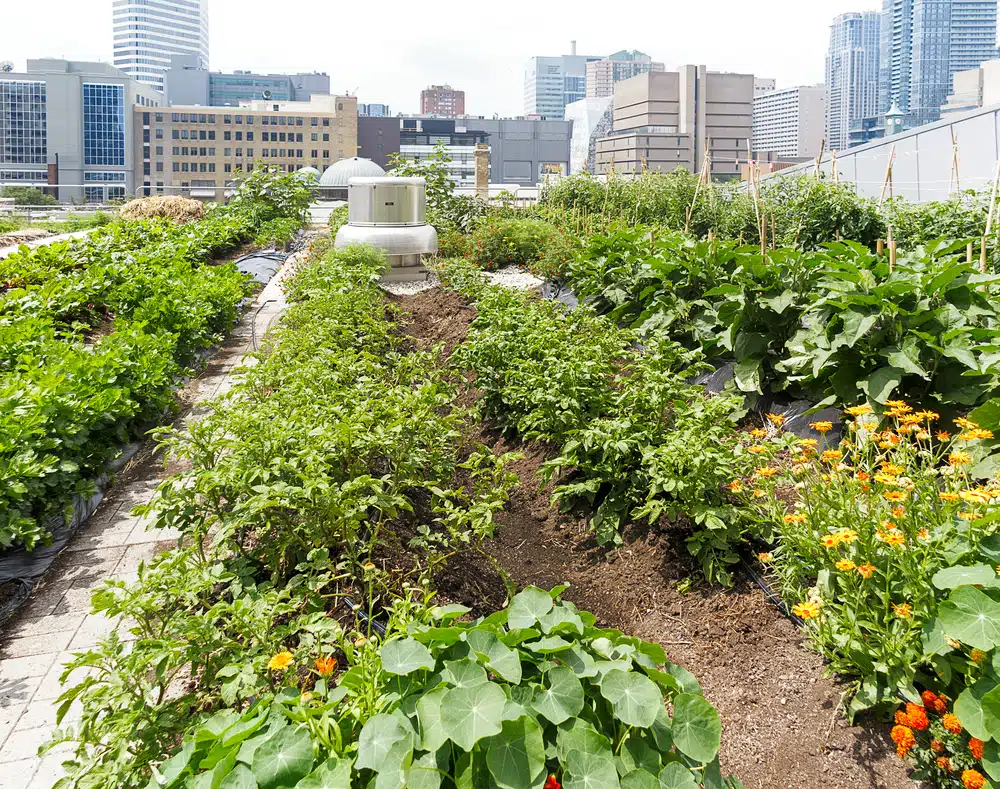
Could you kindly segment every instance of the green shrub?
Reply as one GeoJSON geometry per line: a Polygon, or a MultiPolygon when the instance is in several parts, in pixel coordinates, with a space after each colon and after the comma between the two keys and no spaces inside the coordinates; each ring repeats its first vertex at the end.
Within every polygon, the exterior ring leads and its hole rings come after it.
{"type": "Polygon", "coordinates": [[[488,270],[496,269],[509,265],[532,266],[545,256],[547,247],[557,234],[555,227],[548,223],[537,219],[501,219],[494,221],[485,221],[471,234],[467,256],[475,263],[488,270]]]}
{"type": "Polygon", "coordinates": [[[263,224],[254,238],[254,244],[263,247],[269,246],[282,247],[295,237],[301,225],[300,219],[294,218],[278,217],[263,224]]]}
{"type": "Polygon", "coordinates": [[[0,192],[0,196],[14,199],[16,205],[39,206],[55,206],[59,205],[59,201],[51,195],[45,193],[38,189],[24,186],[6,186],[0,192]]]}

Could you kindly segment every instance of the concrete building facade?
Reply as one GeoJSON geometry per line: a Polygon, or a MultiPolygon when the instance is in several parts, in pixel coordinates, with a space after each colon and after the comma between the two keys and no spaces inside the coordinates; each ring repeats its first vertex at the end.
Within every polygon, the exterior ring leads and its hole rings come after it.
{"type": "Polygon", "coordinates": [[[63,201],[98,202],[133,194],[138,181],[134,166],[134,107],[140,111],[159,106],[163,96],[149,86],[138,83],[121,71],[107,64],[48,59],[29,60],[24,73],[0,73],[0,186],[15,184],[41,188],[63,201]]]}
{"type": "Polygon", "coordinates": [[[586,63],[586,98],[602,98],[612,96],[614,92],[614,84],[648,71],[665,71],[665,64],[658,62],[654,62],[650,56],[637,50],[623,50],[603,58],[586,63]]]}
{"type": "Polygon", "coordinates": [[[358,103],[359,115],[371,117],[384,117],[392,115],[388,104],[380,103],[358,103]]]}
{"type": "Polygon", "coordinates": [[[753,128],[752,145],[754,151],[769,151],[775,153],[779,159],[786,158],[790,159],[817,155],[820,151],[825,134],[827,93],[825,85],[793,87],[769,92],[755,97],[753,107],[753,128]]]}
{"type": "Polygon", "coordinates": [[[948,97],[947,103],[942,107],[942,116],[959,112],[965,112],[1000,102],[1000,59],[993,59],[984,62],[979,67],[956,73],[953,79],[953,92],[948,97]]]}
{"type": "Polygon", "coordinates": [[[242,107],[224,108],[174,106],[151,110],[136,106],[134,128],[135,171],[143,194],[179,194],[200,199],[222,199],[236,172],[252,170],[256,162],[274,165],[291,172],[310,166],[322,172],[338,160],[355,156],[358,142],[357,100],[352,96],[314,96],[310,102],[251,102],[242,107]]]}
{"type": "Polygon", "coordinates": [[[420,114],[443,118],[454,118],[465,114],[465,91],[455,89],[448,85],[432,85],[422,90],[420,100],[420,114]]]}
{"type": "Polygon", "coordinates": [[[393,154],[399,154],[401,141],[400,132],[401,128],[400,119],[393,117],[358,114],[358,156],[373,161],[385,170],[391,167],[391,158],[393,154]]]}
{"type": "Polygon", "coordinates": [[[697,172],[701,169],[706,150],[711,156],[711,177],[719,179],[739,179],[741,159],[745,160],[746,141],[752,137],[754,75],[711,72],[703,65],[684,65],[676,71],[647,73],[618,84],[615,90],[612,133],[597,141],[596,166],[598,174],[607,174],[613,167],[618,173],[637,174],[646,169],[667,173],[681,166],[697,172]]]}
{"type": "Polygon", "coordinates": [[[777,89],[777,87],[775,78],[767,78],[755,77],[754,82],[754,98],[777,89]]]}
{"type": "Polygon", "coordinates": [[[174,55],[192,56],[206,70],[209,66],[208,0],[113,0],[113,64],[141,83],[150,85],[162,92],[164,85],[164,75],[174,55]]]}
{"type": "Polygon", "coordinates": [[[465,118],[464,122],[467,130],[487,135],[485,142],[489,144],[490,183],[526,186],[531,186],[544,182],[546,178],[564,176],[570,174],[570,153],[573,122],[562,120],[465,118]]]}
{"type": "Polygon", "coordinates": [[[832,150],[843,150],[849,146],[851,123],[878,114],[880,89],[879,84],[880,31],[883,20],[877,12],[851,12],[837,16],[831,26],[830,43],[825,66],[827,95],[826,100],[827,121],[826,126],[827,145],[832,150]]]}
{"type": "Polygon", "coordinates": [[[276,101],[309,101],[313,94],[330,94],[330,77],[325,73],[274,74],[256,74],[249,71],[237,71],[230,74],[210,71],[202,65],[196,57],[185,55],[172,57],[170,67],[164,74],[164,92],[168,103],[181,106],[239,106],[241,102],[265,99],[276,101]]]}
{"type": "Polygon", "coordinates": [[[576,55],[574,42],[571,54],[557,57],[532,57],[526,65],[524,76],[524,116],[540,116],[547,120],[563,120],[566,104],[586,98],[587,86],[587,64],[602,59],[596,56],[576,55]]]}

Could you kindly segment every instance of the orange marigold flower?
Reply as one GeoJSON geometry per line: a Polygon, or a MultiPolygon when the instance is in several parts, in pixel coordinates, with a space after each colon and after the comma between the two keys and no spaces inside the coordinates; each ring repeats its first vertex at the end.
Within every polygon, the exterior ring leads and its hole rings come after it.
{"type": "Polygon", "coordinates": [[[838,450],[825,450],[821,456],[821,460],[828,463],[832,463],[838,461],[842,458],[842,453],[838,450]]]}
{"type": "Polygon", "coordinates": [[[942,756],[936,758],[936,764],[938,768],[945,772],[951,772],[951,767],[950,758],[942,756]]]}
{"type": "Polygon", "coordinates": [[[946,431],[939,431],[935,434],[939,441],[945,442],[951,439],[951,435],[946,431]]]}
{"type": "Polygon", "coordinates": [[[900,502],[905,501],[907,497],[906,494],[900,491],[887,491],[883,493],[883,498],[891,502],[900,502]]]}
{"type": "Polygon", "coordinates": [[[897,744],[897,752],[900,758],[905,758],[915,743],[915,738],[911,729],[904,725],[895,725],[891,731],[891,739],[897,744]]]}
{"type": "Polygon", "coordinates": [[[917,531],[916,536],[919,539],[923,541],[930,539],[930,532],[926,528],[922,528],[917,531]]]}
{"type": "Polygon", "coordinates": [[[981,664],[987,657],[987,653],[980,649],[974,648],[970,654],[970,658],[973,662],[977,664],[981,664]]]}
{"type": "Polygon", "coordinates": [[[900,481],[898,476],[879,472],[875,476],[875,481],[880,484],[893,487],[901,487],[900,481]]]}
{"type": "Polygon", "coordinates": [[[906,708],[909,725],[912,729],[919,731],[923,731],[927,729],[929,724],[925,708],[919,705],[912,703],[907,703],[906,708]]]}
{"type": "Polygon", "coordinates": [[[962,727],[957,717],[951,713],[947,713],[942,718],[942,724],[946,730],[953,734],[960,734],[962,731],[962,727]]]}
{"type": "Polygon", "coordinates": [[[937,701],[937,696],[932,690],[924,690],[921,694],[921,699],[925,707],[929,709],[933,709],[937,701]]]}
{"type": "Polygon", "coordinates": [[[961,512],[957,514],[959,518],[970,522],[975,520],[979,517],[976,513],[970,512],[961,512]]]}
{"type": "Polygon", "coordinates": [[[783,416],[771,413],[767,413],[766,417],[769,422],[776,427],[781,427],[785,421],[785,417],[783,416]]]}
{"type": "Polygon", "coordinates": [[[903,400],[886,400],[885,403],[886,406],[893,409],[905,408],[909,408],[907,402],[903,400]]]}
{"type": "Polygon", "coordinates": [[[972,429],[979,428],[978,424],[969,420],[965,418],[957,418],[953,420],[956,425],[964,429],[972,429]]]}
{"type": "Polygon", "coordinates": [[[835,566],[838,571],[847,572],[855,570],[856,566],[854,562],[846,559],[843,559],[836,562],[835,566]]]}
{"type": "Polygon", "coordinates": [[[962,771],[962,782],[965,788],[966,789],[982,789],[986,784],[985,777],[976,770],[969,769],[962,771]]]}
{"type": "Polygon", "coordinates": [[[832,534],[822,535],[820,539],[822,546],[829,549],[835,548],[839,543],[839,542],[836,536],[832,534]]]}
{"type": "Polygon", "coordinates": [[[855,476],[859,481],[864,482],[870,479],[870,474],[866,472],[862,471],[858,471],[855,476]]]}
{"type": "Polygon", "coordinates": [[[844,528],[839,530],[834,534],[839,543],[849,544],[853,542],[857,539],[857,533],[849,528],[844,528]]]}
{"type": "Polygon", "coordinates": [[[778,473],[776,469],[769,467],[765,467],[755,470],[755,476],[767,478],[773,477],[778,473]]]}
{"type": "Polygon", "coordinates": [[[898,528],[896,523],[892,521],[888,520],[883,520],[880,525],[883,529],[890,530],[895,530],[898,528]]]}
{"type": "Polygon", "coordinates": [[[773,555],[769,552],[762,552],[758,554],[758,560],[762,563],[770,563],[773,559],[773,555]]]}
{"type": "Polygon", "coordinates": [[[873,576],[877,569],[877,567],[869,563],[867,563],[858,567],[858,573],[865,579],[869,579],[873,576]]]}
{"type": "Polygon", "coordinates": [[[905,467],[894,463],[883,462],[880,467],[885,474],[897,477],[905,472],[905,467]]]}
{"type": "Polygon", "coordinates": [[[820,602],[813,600],[797,603],[792,610],[793,614],[803,619],[810,619],[819,616],[822,607],[820,602]]]}
{"type": "Polygon", "coordinates": [[[970,503],[985,504],[990,503],[994,497],[993,493],[981,488],[972,489],[959,491],[958,495],[962,500],[970,503]]]}
{"type": "Polygon", "coordinates": [[[267,669],[280,671],[284,670],[293,662],[293,654],[287,651],[283,651],[272,656],[267,665],[267,669]]]}
{"type": "Polygon", "coordinates": [[[974,737],[970,739],[968,746],[971,753],[976,760],[981,760],[983,756],[985,742],[974,737]]]}
{"type": "Polygon", "coordinates": [[[943,694],[939,694],[935,703],[928,708],[939,714],[945,713],[947,709],[948,698],[943,694]]]}
{"type": "Polygon", "coordinates": [[[315,659],[314,662],[316,669],[321,676],[328,676],[332,674],[337,664],[337,662],[335,658],[331,656],[326,656],[324,657],[315,659]]]}
{"type": "Polygon", "coordinates": [[[766,447],[761,445],[749,446],[747,452],[754,454],[761,454],[766,451],[766,447]]]}
{"type": "Polygon", "coordinates": [[[930,745],[932,751],[936,753],[941,753],[945,751],[945,746],[943,742],[937,739],[933,739],[930,745]]]}
{"type": "Polygon", "coordinates": [[[824,434],[832,430],[833,426],[832,422],[828,421],[818,421],[816,422],[810,423],[810,427],[818,433],[824,434]]]}
{"type": "Polygon", "coordinates": [[[927,410],[922,410],[924,411],[917,412],[917,415],[929,422],[936,421],[941,418],[939,413],[927,410]]]}
{"type": "Polygon", "coordinates": [[[873,408],[869,405],[860,405],[847,408],[845,411],[848,415],[855,416],[859,416],[872,413],[873,408]]]}
{"type": "Polygon", "coordinates": [[[901,547],[905,542],[905,536],[897,530],[893,531],[883,531],[878,533],[878,539],[884,543],[892,547],[901,547]]]}
{"type": "Polygon", "coordinates": [[[893,604],[893,612],[898,618],[905,619],[909,619],[912,615],[912,606],[906,602],[901,604],[893,604]]]}
{"type": "Polygon", "coordinates": [[[734,480],[728,484],[728,488],[731,492],[738,493],[743,492],[743,484],[742,480],[734,480]]]}
{"type": "Polygon", "coordinates": [[[905,508],[901,506],[897,506],[891,510],[891,514],[894,518],[901,519],[905,514],[905,508]]]}
{"type": "Polygon", "coordinates": [[[959,494],[952,492],[939,492],[939,497],[942,501],[947,502],[954,502],[959,500],[959,494]]]}
{"type": "Polygon", "coordinates": [[[894,716],[894,720],[895,724],[904,726],[908,725],[908,718],[906,713],[904,709],[900,709],[895,712],[894,716]]]}
{"type": "Polygon", "coordinates": [[[971,456],[965,452],[960,451],[949,454],[948,459],[948,463],[953,467],[967,464],[971,462],[971,456]]]}
{"type": "Polygon", "coordinates": [[[797,446],[803,447],[805,449],[815,449],[818,445],[818,441],[814,439],[802,439],[797,442],[797,446]]]}
{"type": "Polygon", "coordinates": [[[803,513],[793,513],[785,515],[783,519],[785,523],[792,524],[799,524],[804,523],[807,519],[807,515],[803,513]]]}
{"type": "Polygon", "coordinates": [[[755,438],[763,438],[767,436],[767,431],[761,428],[755,428],[749,431],[749,435],[755,438]]]}

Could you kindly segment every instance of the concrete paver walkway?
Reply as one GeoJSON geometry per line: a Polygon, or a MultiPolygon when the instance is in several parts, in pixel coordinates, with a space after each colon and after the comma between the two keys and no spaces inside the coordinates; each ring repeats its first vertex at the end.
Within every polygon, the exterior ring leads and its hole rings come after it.
{"type": "MultiPolygon", "coordinates": [[[[132,507],[148,501],[157,486],[167,475],[160,455],[152,455],[149,441],[129,469],[124,470],[120,484],[113,486],[93,517],[77,533],[16,616],[0,629],[0,789],[49,789],[63,773],[61,764],[70,748],[61,746],[40,759],[36,749],[50,738],[55,729],[56,700],[62,692],[59,677],[72,654],[92,647],[117,624],[103,616],[89,614],[91,593],[106,579],[117,578],[128,580],[136,578],[140,563],[175,545],[178,534],[168,530],[148,530],[143,520],[131,514],[132,507]]],[[[251,306],[221,349],[210,359],[206,370],[186,387],[182,398],[194,405],[182,420],[200,419],[206,410],[198,405],[222,394],[232,385],[232,372],[284,309],[285,301],[279,284],[298,256],[292,256],[251,306]]],[[[80,713],[72,708],[63,725],[75,720],[80,713]]],[[[76,671],[69,681],[75,684],[85,676],[76,671]]],[[[122,631],[121,638],[128,640],[129,634],[122,631]]]]}

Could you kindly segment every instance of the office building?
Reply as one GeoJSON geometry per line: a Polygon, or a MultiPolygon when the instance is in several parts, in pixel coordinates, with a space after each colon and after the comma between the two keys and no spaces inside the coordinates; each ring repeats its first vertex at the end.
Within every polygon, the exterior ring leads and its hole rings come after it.
{"type": "Polygon", "coordinates": [[[777,88],[775,78],[767,78],[755,77],[754,82],[754,97],[756,98],[777,88]]]}
{"type": "Polygon", "coordinates": [[[391,115],[391,113],[389,105],[380,103],[373,103],[365,104],[359,103],[358,108],[359,116],[376,117],[386,117],[391,115]]]}
{"type": "Polygon", "coordinates": [[[586,63],[586,98],[600,98],[612,96],[615,83],[631,78],[639,74],[651,71],[665,71],[664,63],[654,62],[650,56],[637,50],[623,50],[603,58],[586,63]]]}
{"type": "Polygon", "coordinates": [[[236,71],[232,73],[212,72],[205,68],[196,57],[188,55],[177,55],[172,57],[169,69],[164,73],[164,92],[168,103],[181,106],[239,106],[241,102],[263,99],[275,101],[291,101],[308,102],[313,94],[330,94],[330,77],[324,73],[274,74],[256,74],[249,71],[236,71]]]}
{"type": "Polygon", "coordinates": [[[438,145],[442,145],[451,159],[447,166],[450,178],[457,186],[468,187],[475,185],[475,144],[487,142],[487,133],[467,128],[465,120],[415,117],[403,117],[398,119],[400,130],[400,154],[404,159],[415,162],[421,162],[433,156],[438,145]]]}
{"type": "Polygon", "coordinates": [[[822,85],[802,86],[770,91],[756,97],[753,104],[753,125],[752,146],[754,151],[769,151],[777,155],[777,160],[816,156],[820,151],[825,134],[826,112],[826,87],[822,85]]]}
{"type": "Polygon", "coordinates": [[[956,73],[975,68],[996,56],[997,0],[883,0],[881,35],[879,113],[885,113],[894,102],[906,116],[908,125],[915,127],[938,120],[953,86],[953,78],[956,73]]]}
{"type": "Polygon", "coordinates": [[[357,148],[358,122],[356,97],[316,95],[308,102],[253,101],[242,107],[225,108],[172,106],[155,110],[136,107],[134,129],[135,170],[144,194],[180,194],[201,199],[223,199],[236,171],[251,171],[255,162],[261,162],[293,172],[308,166],[322,172],[338,160],[355,156],[357,148]]]}
{"type": "Polygon", "coordinates": [[[421,91],[420,104],[422,115],[444,118],[454,118],[465,114],[465,91],[453,89],[450,85],[432,85],[421,91]]]}
{"type": "Polygon", "coordinates": [[[164,85],[164,76],[174,55],[185,55],[194,58],[200,67],[207,69],[209,65],[208,0],[113,0],[113,64],[141,83],[148,84],[162,92],[164,85]]]}
{"type": "Polygon", "coordinates": [[[143,110],[158,106],[163,97],[151,87],[138,83],[121,71],[107,64],[48,59],[29,60],[24,73],[0,72],[0,186],[15,184],[40,188],[63,201],[85,201],[100,202],[134,193],[137,181],[134,166],[133,107],[143,110]]]}
{"type": "Polygon", "coordinates": [[[613,168],[617,173],[636,174],[645,169],[667,173],[681,166],[696,172],[701,170],[706,152],[711,156],[711,177],[718,179],[737,179],[740,175],[740,159],[745,159],[746,140],[752,137],[754,75],[711,72],[703,65],[687,65],[670,72],[649,72],[617,84],[614,97],[612,134],[597,140],[597,173],[606,174],[613,168]]]}
{"type": "Polygon", "coordinates": [[[946,103],[942,108],[942,116],[959,112],[965,112],[982,107],[1000,103],[1000,59],[994,59],[983,62],[979,67],[956,73],[953,78],[953,92],[949,95],[946,103]]]}
{"type": "Polygon", "coordinates": [[[859,119],[874,116],[879,112],[879,56],[881,17],[877,12],[849,12],[836,17],[831,25],[830,44],[826,59],[826,108],[827,114],[826,133],[827,145],[830,150],[843,150],[849,146],[851,124],[859,119]]]}
{"type": "Polygon", "coordinates": [[[358,129],[358,156],[373,161],[385,170],[390,169],[392,154],[400,154],[400,134],[401,126],[400,119],[384,115],[361,114],[359,104],[358,129]]]}
{"type": "Polygon", "coordinates": [[[525,67],[524,82],[524,116],[536,116],[550,120],[563,120],[565,107],[569,103],[585,98],[587,89],[587,63],[602,59],[596,56],[576,55],[576,41],[571,43],[571,54],[557,57],[540,56],[531,58],[525,67]]]}
{"type": "Polygon", "coordinates": [[[587,98],[567,105],[565,112],[565,122],[572,124],[570,156],[570,173],[586,172],[596,173],[596,159],[597,141],[611,133],[613,128],[613,109],[614,95],[600,98],[587,98]]]}

